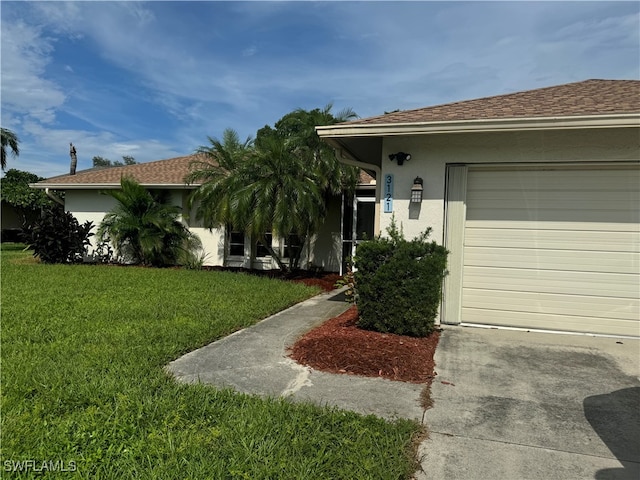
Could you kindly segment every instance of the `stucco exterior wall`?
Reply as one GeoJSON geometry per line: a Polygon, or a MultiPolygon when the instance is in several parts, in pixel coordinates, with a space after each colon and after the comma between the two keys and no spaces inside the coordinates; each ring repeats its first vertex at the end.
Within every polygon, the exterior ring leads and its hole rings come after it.
{"type": "Polygon", "coordinates": [[[387,172],[394,175],[393,213],[385,213],[381,207],[380,229],[384,236],[394,214],[398,226],[402,225],[406,238],[413,238],[430,226],[434,229],[430,238],[440,243],[444,242],[445,176],[447,164],[526,163],[559,163],[629,161],[638,161],[640,148],[638,128],[621,128],[620,129],[533,131],[521,132],[426,135],[387,137],[383,140],[382,155],[382,182],[387,172]],[[424,182],[423,201],[415,206],[408,201],[415,176],[420,176],[424,182]],[[401,151],[411,154],[411,159],[400,166],[389,160],[388,155],[401,151]]]}
{"type": "Polygon", "coordinates": [[[95,225],[92,231],[95,235],[91,237],[92,246],[96,246],[96,232],[106,213],[112,209],[116,204],[116,200],[107,195],[101,194],[99,190],[67,190],[65,193],[65,210],[73,214],[80,224],[90,220],[95,225]]]}
{"type": "MultiPolygon", "coordinates": [[[[319,232],[310,242],[311,249],[305,248],[300,265],[303,269],[309,264],[321,267],[326,271],[339,271],[341,260],[341,197],[331,199],[326,220],[319,232]]],[[[67,190],[65,198],[65,209],[73,214],[81,224],[90,220],[94,225],[93,233],[95,234],[106,213],[116,205],[116,200],[107,195],[101,194],[99,190],[67,190]]],[[[196,234],[201,240],[205,257],[204,266],[225,266],[225,235],[224,229],[215,229],[211,231],[195,219],[195,210],[196,206],[183,220],[188,226],[190,231],[196,234]]],[[[251,244],[250,239],[246,238],[245,258],[240,261],[236,258],[227,261],[226,265],[231,266],[249,268],[268,269],[277,268],[277,263],[270,258],[251,260],[251,244]]],[[[187,208],[188,193],[183,190],[171,190],[170,195],[170,200],[172,204],[187,208]]],[[[96,245],[96,237],[93,235],[90,253],[96,245]]],[[[278,239],[274,239],[274,245],[278,245],[278,239]]]]}

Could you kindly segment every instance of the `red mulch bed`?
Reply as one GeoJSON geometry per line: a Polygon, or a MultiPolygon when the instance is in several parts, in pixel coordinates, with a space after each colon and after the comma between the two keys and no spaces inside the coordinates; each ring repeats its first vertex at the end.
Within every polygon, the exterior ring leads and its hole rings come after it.
{"type": "Polygon", "coordinates": [[[316,277],[312,276],[306,276],[302,275],[298,277],[289,278],[293,281],[303,283],[308,286],[317,286],[323,289],[323,291],[328,292],[334,290],[337,282],[343,278],[338,274],[324,274],[316,277]]]}
{"type": "Polygon", "coordinates": [[[435,376],[433,359],[439,338],[438,330],[426,338],[419,338],[390,334],[385,334],[361,329],[356,326],[358,314],[355,305],[339,316],[329,320],[300,338],[290,349],[290,357],[300,363],[322,371],[374,377],[383,377],[391,380],[415,383],[430,383],[435,376]]]}

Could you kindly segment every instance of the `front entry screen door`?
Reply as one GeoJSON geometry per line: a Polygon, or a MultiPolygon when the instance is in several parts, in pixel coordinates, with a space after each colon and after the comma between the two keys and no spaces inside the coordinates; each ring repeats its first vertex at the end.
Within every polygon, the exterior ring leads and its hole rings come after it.
{"type": "Polygon", "coordinates": [[[346,272],[346,265],[349,258],[354,256],[357,245],[360,241],[366,240],[374,238],[375,206],[375,198],[371,197],[357,197],[352,201],[347,200],[344,204],[343,225],[343,259],[342,272],[346,272]]]}

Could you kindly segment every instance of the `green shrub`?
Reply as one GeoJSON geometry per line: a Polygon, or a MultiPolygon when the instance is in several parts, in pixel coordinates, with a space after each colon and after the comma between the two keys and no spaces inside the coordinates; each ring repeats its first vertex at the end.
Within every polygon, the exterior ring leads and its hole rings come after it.
{"type": "Polygon", "coordinates": [[[89,237],[94,234],[89,232],[93,227],[93,223],[88,221],[81,225],[73,215],[59,207],[55,206],[45,208],[41,217],[25,229],[25,239],[34,251],[33,255],[45,263],[77,263],[82,261],[87,252],[87,248],[90,243],[89,237]]]}
{"type": "Polygon", "coordinates": [[[357,248],[355,262],[356,270],[354,275],[359,315],[358,326],[365,329],[388,333],[420,337],[429,335],[435,329],[435,320],[441,298],[443,278],[446,272],[447,250],[434,242],[426,242],[431,228],[414,239],[408,242],[393,221],[388,230],[389,238],[378,238],[360,243],[357,248]]]}

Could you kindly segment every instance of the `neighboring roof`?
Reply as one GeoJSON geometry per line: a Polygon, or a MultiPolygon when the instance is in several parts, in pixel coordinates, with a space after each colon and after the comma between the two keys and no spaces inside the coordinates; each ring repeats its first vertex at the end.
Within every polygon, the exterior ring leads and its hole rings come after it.
{"type": "MultiPolygon", "coordinates": [[[[119,187],[122,176],[131,176],[142,185],[149,187],[163,187],[186,188],[184,177],[189,173],[191,162],[204,160],[207,158],[198,154],[162,160],[115,167],[100,167],[79,171],[74,175],[67,174],[49,178],[32,185],[36,188],[85,188],[89,185],[93,188],[100,188],[119,187]]],[[[197,184],[188,186],[194,188],[197,184]]]]}
{"type": "Polygon", "coordinates": [[[358,181],[359,185],[363,186],[370,185],[375,185],[376,181],[374,177],[364,170],[361,169],[359,173],[359,179],[358,181]]]}
{"type": "Polygon", "coordinates": [[[640,113],[640,80],[601,80],[593,79],[580,82],[458,102],[398,112],[342,123],[342,125],[405,123],[468,120],[517,118],[550,117],[583,116],[628,113],[640,113]]]}

